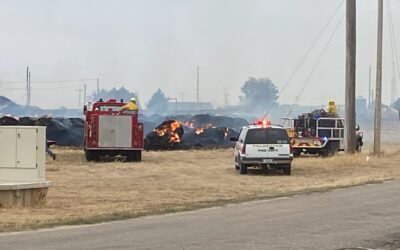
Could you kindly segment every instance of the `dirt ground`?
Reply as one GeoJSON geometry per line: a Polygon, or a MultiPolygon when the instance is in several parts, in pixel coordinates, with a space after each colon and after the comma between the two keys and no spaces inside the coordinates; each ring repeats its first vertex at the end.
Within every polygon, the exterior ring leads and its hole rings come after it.
{"type": "Polygon", "coordinates": [[[363,153],[351,156],[340,155],[332,158],[301,157],[294,159],[291,176],[283,176],[278,172],[265,173],[261,171],[249,171],[249,175],[241,176],[234,170],[232,149],[190,151],[144,152],[142,163],[129,163],[118,161],[95,163],[86,163],[81,149],[65,148],[58,148],[54,150],[58,157],[55,162],[47,158],[47,179],[53,181],[53,186],[49,189],[47,206],[39,208],[0,208],[0,231],[12,231],[70,224],[92,223],[162,213],[187,210],[235,202],[314,191],[323,191],[335,188],[400,178],[400,145],[392,145],[384,148],[384,155],[379,158],[368,155],[369,149],[367,145],[363,153]]]}

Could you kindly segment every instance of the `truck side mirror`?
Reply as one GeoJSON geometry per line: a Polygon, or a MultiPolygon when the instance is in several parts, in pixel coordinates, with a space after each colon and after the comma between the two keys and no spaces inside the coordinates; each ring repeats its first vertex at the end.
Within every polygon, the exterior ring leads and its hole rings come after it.
{"type": "Polygon", "coordinates": [[[238,142],[238,138],[234,137],[230,137],[230,141],[236,142],[237,140],[238,142]]]}
{"type": "Polygon", "coordinates": [[[357,123],[355,129],[357,131],[361,130],[360,129],[360,127],[357,123]]]}
{"type": "Polygon", "coordinates": [[[87,109],[87,105],[84,105],[83,109],[83,113],[86,114],[87,109]]]}

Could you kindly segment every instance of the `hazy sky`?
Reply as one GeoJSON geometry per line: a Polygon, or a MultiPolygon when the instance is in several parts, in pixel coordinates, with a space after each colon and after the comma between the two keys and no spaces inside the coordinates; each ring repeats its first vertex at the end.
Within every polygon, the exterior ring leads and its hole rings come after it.
{"type": "MultiPolygon", "coordinates": [[[[218,105],[223,105],[225,91],[229,96],[229,104],[235,104],[239,102],[240,88],[249,77],[269,77],[281,89],[309,47],[342,0],[240,0],[153,1],[81,0],[40,0],[32,1],[0,0],[0,94],[11,98],[20,103],[25,103],[24,83],[6,84],[5,82],[25,80],[25,69],[28,64],[32,73],[32,104],[44,107],[78,107],[78,91],[84,82],[47,83],[35,83],[35,81],[68,80],[99,77],[101,88],[125,87],[132,91],[138,92],[142,102],[146,102],[157,88],[161,88],[168,96],[182,98],[186,101],[195,100],[196,66],[200,65],[200,99],[218,105]]],[[[339,103],[344,103],[345,39],[345,24],[344,18],[319,65],[299,99],[301,104],[324,104],[331,97],[339,103]]],[[[368,65],[373,67],[373,86],[375,82],[377,0],[358,0],[357,5],[357,95],[368,96],[368,65]]],[[[306,62],[280,97],[279,103],[293,103],[307,77],[338,22],[345,12],[345,1],[339,11],[306,62]]],[[[388,26],[385,26],[383,69],[383,101],[387,103],[390,99],[390,82],[392,71],[388,26]]],[[[400,41],[400,0],[391,0],[391,4],[397,41],[400,41]]],[[[95,89],[95,81],[86,81],[89,93],[95,89]]],[[[386,10],[383,25],[387,24],[386,10]]]]}

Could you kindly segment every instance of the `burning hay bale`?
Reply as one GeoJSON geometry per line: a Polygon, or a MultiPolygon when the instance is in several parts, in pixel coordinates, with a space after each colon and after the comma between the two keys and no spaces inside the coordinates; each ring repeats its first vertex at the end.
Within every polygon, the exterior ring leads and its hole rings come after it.
{"type": "Polygon", "coordinates": [[[210,123],[205,123],[200,127],[195,127],[193,121],[186,121],[168,120],[159,125],[154,131],[147,134],[145,141],[145,150],[168,150],[179,149],[202,148],[230,147],[234,144],[228,140],[231,137],[235,137],[239,134],[233,130],[226,127],[217,127],[210,123]]]}
{"type": "Polygon", "coordinates": [[[145,140],[144,144],[146,150],[157,150],[178,149],[182,149],[181,139],[184,134],[184,129],[178,121],[174,120],[167,120],[162,123],[158,126],[151,132],[147,134],[145,140]]]}
{"type": "Polygon", "coordinates": [[[191,130],[187,131],[182,139],[182,143],[192,148],[195,147],[203,147],[207,148],[214,147],[230,147],[233,145],[228,138],[237,136],[237,133],[232,129],[224,127],[216,127],[212,126],[205,128],[195,128],[191,130]]]}

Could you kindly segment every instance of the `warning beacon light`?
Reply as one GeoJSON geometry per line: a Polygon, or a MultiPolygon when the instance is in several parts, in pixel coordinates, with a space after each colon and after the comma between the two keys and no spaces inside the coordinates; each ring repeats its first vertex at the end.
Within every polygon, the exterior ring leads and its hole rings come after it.
{"type": "Polygon", "coordinates": [[[259,125],[265,127],[269,126],[271,125],[271,121],[264,118],[264,119],[254,121],[254,125],[259,125]]]}

